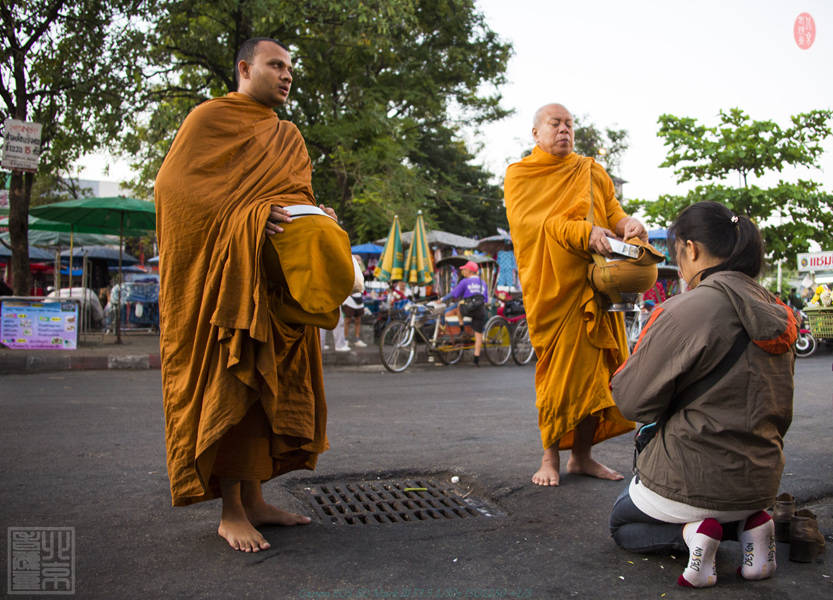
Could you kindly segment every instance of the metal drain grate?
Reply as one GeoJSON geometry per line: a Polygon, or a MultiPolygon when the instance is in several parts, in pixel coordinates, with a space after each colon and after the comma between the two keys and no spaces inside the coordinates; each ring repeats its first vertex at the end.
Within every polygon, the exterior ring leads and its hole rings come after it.
{"type": "Polygon", "coordinates": [[[304,487],[303,491],[315,511],[322,520],[334,524],[365,525],[433,521],[479,517],[491,517],[506,516],[503,512],[489,505],[484,501],[460,490],[452,484],[440,483],[428,478],[409,480],[384,480],[330,483],[304,487]]]}

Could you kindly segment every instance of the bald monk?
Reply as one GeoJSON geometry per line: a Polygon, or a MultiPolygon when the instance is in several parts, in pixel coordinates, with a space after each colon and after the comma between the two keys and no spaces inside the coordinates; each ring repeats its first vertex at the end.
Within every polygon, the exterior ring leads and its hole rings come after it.
{"type": "MultiPolygon", "coordinates": [[[[276,295],[260,265],[271,236],[281,236],[291,220],[285,205],[315,205],[311,182],[311,166],[303,138],[293,124],[278,119],[273,108],[285,104],[292,82],[291,56],[285,46],[276,40],[260,38],[244,42],[236,58],[237,91],[201,104],[184,121],[157,177],[155,190],[160,266],[161,352],[168,469],[174,507],[222,497],[222,511],[218,532],[236,551],[255,552],[271,547],[256,527],[267,524],[290,526],[310,523],[309,518],[277,508],[264,500],[260,483],[292,470],[314,468],[319,454],[327,449],[325,401],[318,328],[284,322],[276,317],[276,295]]],[[[314,263],[323,257],[309,256],[304,258],[314,263]]]]}
{"type": "Polygon", "coordinates": [[[542,487],[559,485],[559,450],[571,450],[566,472],[613,480],[622,480],[622,475],[592,459],[591,445],[633,429],[634,424],[623,418],[614,404],[609,389],[610,376],[625,359],[628,351],[622,315],[601,310],[586,277],[591,250],[609,257],[611,248],[606,236],[628,239],[635,236],[647,241],[647,233],[640,221],[626,215],[615,198],[613,183],[603,168],[590,158],[574,154],[573,116],[562,104],[548,104],[536,111],[532,132],[536,144],[530,156],[507,167],[505,179],[505,203],[522,287],[530,336],[538,358],[535,377],[538,417],[544,451],[541,465],[531,480],[542,487]],[[586,220],[590,208],[591,176],[594,224],[586,220]]]}

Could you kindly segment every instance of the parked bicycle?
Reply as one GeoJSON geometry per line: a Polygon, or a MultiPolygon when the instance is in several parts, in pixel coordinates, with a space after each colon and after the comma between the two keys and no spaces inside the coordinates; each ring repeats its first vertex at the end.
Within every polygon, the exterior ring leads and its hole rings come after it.
{"type": "MultiPolygon", "coordinates": [[[[379,341],[380,357],[385,368],[392,372],[402,372],[411,365],[415,356],[417,343],[423,343],[442,362],[447,365],[457,364],[466,350],[475,348],[473,332],[466,324],[466,317],[461,324],[453,319],[446,319],[444,313],[445,305],[433,301],[428,303],[420,302],[412,302],[405,307],[406,321],[391,321],[382,331],[379,341]]],[[[505,318],[495,315],[485,323],[483,350],[490,363],[497,365],[505,364],[511,354],[511,344],[509,324],[505,318]]]]}
{"type": "Polygon", "coordinates": [[[529,337],[529,331],[525,313],[516,324],[512,334],[511,347],[512,345],[512,357],[515,363],[522,366],[529,363],[535,356],[534,348],[529,337]]]}
{"type": "Polygon", "coordinates": [[[524,365],[529,363],[535,355],[533,347],[529,338],[529,331],[522,299],[515,299],[505,292],[499,292],[496,296],[499,302],[497,314],[505,318],[511,328],[511,355],[515,363],[519,365],[524,365]]]}

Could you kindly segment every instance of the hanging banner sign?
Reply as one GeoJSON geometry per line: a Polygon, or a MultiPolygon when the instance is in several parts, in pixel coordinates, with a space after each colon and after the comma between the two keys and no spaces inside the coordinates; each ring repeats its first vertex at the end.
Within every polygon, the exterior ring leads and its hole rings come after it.
{"type": "Polygon", "coordinates": [[[41,149],[41,141],[42,125],[34,122],[26,122],[7,118],[4,122],[4,132],[3,155],[0,166],[10,170],[36,172],[38,168],[41,149]]]}
{"type": "Polygon", "coordinates": [[[17,300],[3,300],[0,304],[0,343],[11,349],[42,349],[73,350],[77,349],[78,323],[78,303],[72,302],[17,300]]]}
{"type": "Polygon", "coordinates": [[[801,253],[797,255],[797,261],[798,271],[833,271],[833,251],[824,251],[826,252],[806,253],[801,253]]]}

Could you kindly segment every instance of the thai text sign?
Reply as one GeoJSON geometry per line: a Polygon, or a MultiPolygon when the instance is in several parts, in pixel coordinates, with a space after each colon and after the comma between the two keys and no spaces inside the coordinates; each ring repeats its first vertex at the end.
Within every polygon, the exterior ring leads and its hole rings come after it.
{"type": "Polygon", "coordinates": [[[833,251],[824,251],[826,252],[808,253],[801,253],[797,255],[798,271],[833,271],[833,251]]]}
{"type": "Polygon", "coordinates": [[[4,134],[3,157],[0,166],[7,169],[35,172],[38,167],[41,148],[41,139],[42,125],[38,123],[21,121],[7,118],[4,122],[4,134]]]}
{"type": "Polygon", "coordinates": [[[78,303],[65,301],[4,300],[0,304],[0,343],[12,349],[44,349],[73,350],[77,348],[78,310],[78,303]]]}

